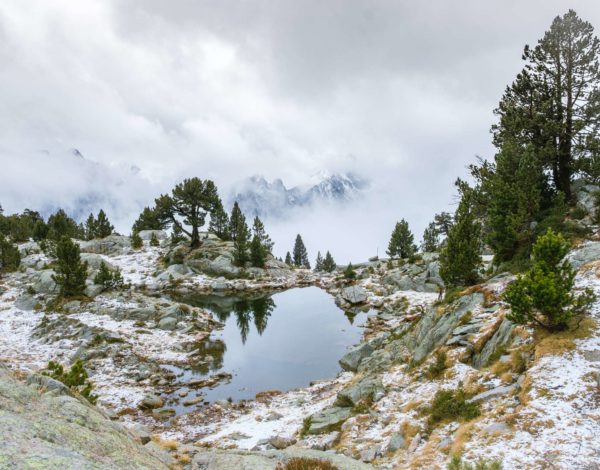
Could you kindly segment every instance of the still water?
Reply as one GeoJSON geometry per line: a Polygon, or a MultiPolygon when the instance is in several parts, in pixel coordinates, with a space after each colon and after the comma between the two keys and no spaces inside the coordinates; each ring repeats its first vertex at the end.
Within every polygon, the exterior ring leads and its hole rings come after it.
{"type": "MultiPolygon", "coordinates": [[[[207,402],[225,399],[241,400],[254,398],[257,392],[272,390],[284,391],[309,385],[312,380],[332,378],[341,370],[338,361],[350,346],[359,342],[362,334],[362,328],[367,318],[367,313],[348,314],[337,307],[332,296],[317,287],[297,288],[267,296],[255,297],[239,297],[228,295],[194,295],[177,299],[182,302],[209,310],[214,317],[225,324],[224,329],[213,332],[210,339],[198,344],[203,353],[198,365],[186,369],[170,366],[165,366],[178,375],[177,381],[183,384],[193,379],[206,378],[219,372],[226,372],[232,375],[231,380],[211,388],[204,388],[198,391],[190,389],[187,399],[201,394],[207,402]]],[[[186,409],[181,405],[176,405],[178,414],[186,409]]]]}

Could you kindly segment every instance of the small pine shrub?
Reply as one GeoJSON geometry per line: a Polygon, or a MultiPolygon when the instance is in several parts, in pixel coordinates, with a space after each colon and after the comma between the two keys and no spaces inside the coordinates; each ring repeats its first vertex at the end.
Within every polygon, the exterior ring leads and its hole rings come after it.
{"type": "Polygon", "coordinates": [[[68,372],[65,371],[62,365],[51,360],[46,367],[47,371],[42,373],[61,382],[68,387],[74,392],[84,397],[92,404],[96,403],[98,396],[93,394],[92,395],[93,383],[89,380],[88,375],[81,360],[77,360],[68,372]]]}
{"type": "Polygon", "coordinates": [[[461,420],[468,421],[477,417],[480,415],[480,404],[475,402],[468,402],[469,397],[461,387],[455,390],[438,390],[435,395],[431,405],[424,411],[429,415],[427,422],[430,429],[441,422],[449,420],[461,420]]]}
{"type": "Polygon", "coordinates": [[[102,286],[106,289],[116,289],[124,287],[124,281],[121,272],[118,268],[112,272],[106,264],[102,261],[99,271],[94,279],[94,283],[102,286]]]}
{"type": "Polygon", "coordinates": [[[343,273],[343,277],[347,280],[352,280],[356,279],[356,273],[351,263],[350,263],[344,271],[343,273]]]}
{"type": "Polygon", "coordinates": [[[133,232],[131,236],[131,245],[133,249],[141,249],[143,246],[143,241],[138,232],[133,232]]]}
{"type": "Polygon", "coordinates": [[[460,456],[455,455],[452,458],[447,467],[447,470],[502,470],[502,463],[499,461],[489,461],[482,459],[478,460],[474,465],[470,463],[463,462],[460,456]]]}
{"type": "Polygon", "coordinates": [[[160,243],[155,233],[153,232],[151,235],[150,241],[149,242],[150,246],[155,247],[159,247],[160,245],[160,243]]]}

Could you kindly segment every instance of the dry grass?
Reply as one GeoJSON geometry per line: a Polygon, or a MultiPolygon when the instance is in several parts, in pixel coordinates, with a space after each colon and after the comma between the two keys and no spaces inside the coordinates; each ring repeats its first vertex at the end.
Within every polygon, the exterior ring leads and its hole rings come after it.
{"type": "Polygon", "coordinates": [[[409,421],[403,421],[400,427],[400,431],[406,442],[410,441],[413,437],[421,431],[421,428],[409,421]]]}
{"type": "Polygon", "coordinates": [[[569,329],[564,331],[553,333],[543,330],[536,331],[535,338],[535,360],[548,355],[560,355],[575,349],[577,339],[582,339],[589,338],[594,332],[597,326],[596,320],[591,317],[586,317],[580,320],[574,320],[569,329]]]}
{"type": "Polygon", "coordinates": [[[454,455],[461,455],[465,444],[470,440],[474,432],[474,422],[470,422],[468,423],[464,423],[460,425],[455,434],[455,438],[450,449],[450,453],[454,455]]]}
{"type": "Polygon", "coordinates": [[[152,440],[159,446],[164,449],[172,451],[176,450],[178,446],[178,442],[174,440],[162,439],[160,437],[156,436],[152,436],[152,440]]]}
{"type": "Polygon", "coordinates": [[[533,382],[531,376],[528,374],[526,374],[525,378],[521,387],[521,390],[519,394],[519,400],[521,404],[526,405],[530,400],[531,399],[530,394],[533,382]]]}
{"type": "Polygon", "coordinates": [[[403,413],[407,413],[418,408],[422,405],[423,401],[421,400],[413,400],[403,405],[402,409],[401,409],[403,413]]]}
{"type": "Polygon", "coordinates": [[[292,458],[285,463],[279,462],[275,470],[340,470],[335,466],[329,461],[325,460],[309,458],[292,458]]]}

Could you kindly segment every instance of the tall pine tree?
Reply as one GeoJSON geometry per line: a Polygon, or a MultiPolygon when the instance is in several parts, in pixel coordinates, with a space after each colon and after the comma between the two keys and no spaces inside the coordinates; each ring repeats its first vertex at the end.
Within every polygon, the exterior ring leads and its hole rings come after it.
{"type": "Polygon", "coordinates": [[[230,224],[229,217],[224,208],[221,200],[219,198],[216,203],[213,211],[211,214],[209,226],[209,232],[213,233],[223,241],[227,241],[231,239],[230,233],[230,224]]]}
{"type": "Polygon", "coordinates": [[[310,270],[310,263],[308,257],[307,251],[300,235],[298,234],[295,241],[293,252],[293,264],[298,267],[303,267],[310,270]]]}
{"type": "Polygon", "coordinates": [[[331,273],[332,272],[336,269],[336,264],[332,256],[328,250],[323,261],[323,271],[331,273]]]}
{"type": "Polygon", "coordinates": [[[474,209],[474,190],[459,180],[457,185],[461,194],[461,199],[454,218],[455,222],[450,230],[445,244],[440,254],[440,274],[446,286],[468,286],[476,283],[479,278],[479,269],[481,265],[481,227],[475,216],[474,209]]]}
{"type": "Polygon", "coordinates": [[[392,233],[390,241],[388,246],[387,253],[391,258],[409,258],[414,255],[416,251],[416,247],[414,244],[414,237],[410,230],[407,222],[403,218],[400,222],[396,223],[395,227],[392,233]]]}

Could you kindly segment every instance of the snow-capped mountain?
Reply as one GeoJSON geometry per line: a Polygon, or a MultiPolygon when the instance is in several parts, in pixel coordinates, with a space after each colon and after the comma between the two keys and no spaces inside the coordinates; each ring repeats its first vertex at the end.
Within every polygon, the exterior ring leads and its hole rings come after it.
{"type": "Polygon", "coordinates": [[[256,215],[266,218],[273,217],[280,218],[290,213],[294,209],[319,204],[343,204],[359,198],[363,190],[368,186],[366,181],[352,174],[321,174],[316,176],[316,181],[312,184],[287,188],[281,179],[276,179],[270,182],[260,175],[254,175],[236,186],[232,192],[230,199],[231,203],[237,201],[245,214],[252,216],[256,215]]]}

